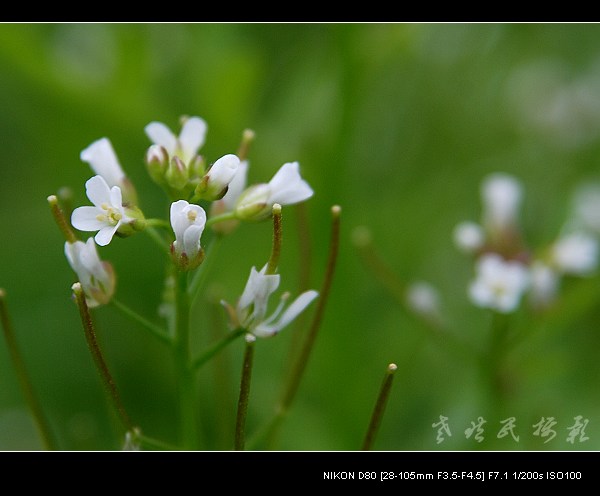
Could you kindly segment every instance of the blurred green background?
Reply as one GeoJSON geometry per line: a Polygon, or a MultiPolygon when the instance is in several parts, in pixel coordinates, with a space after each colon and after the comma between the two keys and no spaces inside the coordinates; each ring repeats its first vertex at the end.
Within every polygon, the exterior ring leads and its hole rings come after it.
{"type": "MultiPolygon", "coordinates": [[[[284,423],[278,447],[283,450],[359,450],[387,363],[398,363],[398,370],[375,450],[498,449],[600,449],[599,280],[567,281],[562,296],[571,299],[550,318],[534,319],[522,310],[512,318],[528,336],[509,358],[513,389],[500,411],[488,411],[477,360],[458,356],[409,314],[362,263],[351,237],[355,226],[368,225],[378,252],[402,281],[427,280],[438,288],[451,331],[478,348],[488,337],[491,314],[468,303],[466,288],[473,274],[472,262],[453,247],[452,230],[457,222],[480,216],[479,183],[488,172],[505,171],[521,179],[526,190],[522,220],[527,239],[535,249],[553,240],[567,216],[571,192],[581,183],[600,179],[600,26],[579,24],[0,24],[0,136],[2,147],[0,174],[0,287],[5,288],[17,337],[34,384],[63,450],[119,450],[123,440],[91,360],[69,290],[75,278],[63,255],[63,240],[48,210],[46,197],[64,186],[72,187],[76,204],[87,204],[83,185],[92,173],[79,159],[79,152],[98,137],[109,136],[125,170],[136,184],[146,216],[167,216],[168,199],[144,172],[143,155],[149,143],[142,128],[154,119],[177,129],[179,115],[199,115],[210,127],[202,153],[209,161],[236,150],[243,128],[253,128],[257,137],[250,154],[250,182],[267,181],[284,162],[298,160],[316,195],[305,205],[310,228],[311,287],[320,288],[327,254],[331,205],[343,207],[342,240],[338,269],[320,334],[292,411],[284,423]],[[586,443],[566,443],[567,429],[579,414],[589,420],[586,443]],[[541,417],[555,417],[557,436],[549,443],[531,433],[541,417]],[[486,417],[486,441],[480,445],[463,432],[479,416],[486,417]],[[520,440],[496,439],[501,420],[514,415],[520,440]],[[432,424],[447,415],[453,435],[438,446],[432,424]]],[[[170,353],[110,307],[95,310],[98,333],[129,413],[147,435],[173,443],[177,441],[177,401],[170,353]]],[[[269,255],[271,234],[269,223],[243,225],[221,245],[205,295],[195,309],[197,350],[225,330],[224,314],[210,302],[216,295],[233,302],[242,291],[251,265],[262,266],[269,255]]],[[[118,271],[118,298],[156,322],[164,272],[162,256],[146,234],[117,240],[99,251],[118,271]]],[[[243,345],[238,341],[199,374],[203,446],[208,450],[231,449],[243,345]]],[[[275,338],[257,342],[247,430],[250,436],[273,415],[299,329],[291,327],[275,338]]],[[[41,447],[3,344],[0,348],[0,450],[29,450],[41,447]]],[[[285,208],[281,288],[297,292],[299,245],[297,208],[285,208]]]]}

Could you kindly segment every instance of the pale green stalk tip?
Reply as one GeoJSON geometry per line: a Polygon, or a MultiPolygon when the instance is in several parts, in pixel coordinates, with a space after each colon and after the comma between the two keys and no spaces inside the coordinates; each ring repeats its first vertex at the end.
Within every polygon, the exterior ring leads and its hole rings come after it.
{"type": "Polygon", "coordinates": [[[388,365],[388,373],[393,374],[397,369],[398,368],[396,364],[394,363],[392,363],[388,365]]]}
{"type": "Polygon", "coordinates": [[[52,206],[54,206],[58,204],[58,199],[56,195],[49,195],[47,198],[48,203],[52,206]]]}
{"type": "Polygon", "coordinates": [[[0,288],[0,299],[5,299],[6,297],[6,290],[5,292],[4,288],[0,288]]]}
{"type": "Polygon", "coordinates": [[[335,206],[332,206],[331,211],[333,217],[336,218],[340,217],[342,209],[341,210],[341,206],[337,205],[333,205],[335,206]]]}
{"type": "Polygon", "coordinates": [[[275,203],[272,208],[272,211],[273,215],[280,215],[282,211],[282,208],[280,204],[276,203],[275,203]]]}

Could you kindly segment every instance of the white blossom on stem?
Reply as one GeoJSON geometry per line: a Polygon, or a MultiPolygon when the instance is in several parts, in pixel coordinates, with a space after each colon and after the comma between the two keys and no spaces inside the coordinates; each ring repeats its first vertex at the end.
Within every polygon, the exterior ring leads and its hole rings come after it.
{"type": "Polygon", "coordinates": [[[453,231],[453,236],[455,244],[460,250],[466,253],[473,253],[482,248],[485,242],[485,235],[483,230],[480,225],[474,222],[465,221],[458,224],[453,231]]]}
{"type": "Polygon", "coordinates": [[[76,241],[73,243],[65,242],[65,255],[72,269],[76,272],[87,300],[86,301],[89,307],[95,307],[99,305],[108,303],[114,294],[115,286],[115,275],[111,264],[100,259],[98,255],[96,245],[91,237],[86,242],[76,241]]]}
{"type": "Polygon", "coordinates": [[[145,128],[146,134],[154,144],[162,146],[167,152],[171,158],[177,156],[188,167],[196,155],[199,149],[204,143],[207,130],[207,126],[205,121],[199,117],[191,117],[186,119],[182,126],[180,134],[177,136],[164,124],[160,122],[151,122],[145,128]]]}
{"type": "Polygon", "coordinates": [[[508,313],[516,310],[523,294],[529,285],[529,275],[525,266],[517,261],[508,261],[496,254],[487,254],[480,257],[476,266],[476,279],[469,285],[469,295],[473,303],[478,306],[492,309],[502,313],[508,313]]]}
{"type": "Polygon", "coordinates": [[[596,269],[598,262],[598,254],[599,246],[596,238],[583,232],[576,232],[560,237],[554,244],[552,248],[552,261],[555,267],[562,273],[582,276],[590,274],[596,269]]]}
{"type": "Polygon", "coordinates": [[[93,177],[86,182],[86,194],[94,206],[84,206],[76,208],[72,213],[71,222],[74,227],[82,231],[98,231],[95,237],[96,243],[101,246],[109,244],[115,234],[120,228],[133,220],[126,215],[125,210],[122,204],[122,195],[121,190],[117,185],[110,188],[102,176],[98,175],[93,177]]]}
{"type": "Polygon", "coordinates": [[[269,337],[278,333],[289,324],[318,296],[318,292],[313,290],[306,291],[300,295],[283,311],[289,292],[283,295],[277,308],[269,317],[266,317],[269,297],[279,288],[280,274],[266,274],[267,264],[259,271],[252,267],[248,281],[235,309],[235,323],[257,337],[269,337]]]}
{"type": "Polygon", "coordinates": [[[503,173],[493,173],[485,178],[481,187],[481,192],[484,209],[484,223],[488,229],[495,230],[508,228],[517,224],[518,210],[520,206],[523,194],[523,189],[521,184],[517,179],[510,175],[503,173]]]}
{"type": "Polygon", "coordinates": [[[245,190],[238,199],[236,206],[236,214],[238,218],[246,220],[261,220],[269,216],[273,205],[277,203],[283,206],[298,203],[310,198],[313,194],[313,190],[305,180],[300,175],[298,162],[290,162],[283,165],[268,183],[257,184],[245,190]]]}
{"type": "Polygon", "coordinates": [[[201,236],[204,230],[206,219],[206,214],[203,208],[195,204],[191,204],[184,200],[179,200],[172,203],[170,210],[170,219],[172,228],[176,238],[171,247],[172,256],[177,266],[182,270],[190,270],[196,267],[202,262],[204,255],[201,245],[201,236]]]}
{"type": "Polygon", "coordinates": [[[208,172],[204,175],[196,189],[196,194],[200,197],[207,200],[212,201],[221,199],[226,194],[229,185],[236,175],[240,164],[239,158],[233,154],[227,154],[216,161],[211,167],[208,172]]]}

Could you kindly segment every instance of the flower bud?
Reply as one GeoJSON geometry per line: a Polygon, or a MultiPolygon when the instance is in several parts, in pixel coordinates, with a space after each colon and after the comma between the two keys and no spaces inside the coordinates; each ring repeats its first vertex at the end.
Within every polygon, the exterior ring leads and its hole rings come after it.
{"type": "Polygon", "coordinates": [[[168,168],[165,174],[166,181],[169,186],[176,190],[183,190],[188,183],[189,179],[189,171],[185,165],[179,157],[175,156],[171,160],[168,168]]]}

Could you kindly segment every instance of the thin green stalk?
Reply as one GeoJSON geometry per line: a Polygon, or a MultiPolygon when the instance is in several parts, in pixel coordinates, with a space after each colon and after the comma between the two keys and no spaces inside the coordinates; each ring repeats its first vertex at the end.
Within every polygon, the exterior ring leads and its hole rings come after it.
{"type": "Polygon", "coordinates": [[[505,387],[503,377],[503,367],[507,349],[509,325],[509,316],[497,312],[493,312],[491,323],[490,339],[487,351],[482,357],[482,368],[485,372],[484,376],[487,382],[487,386],[489,393],[491,413],[498,414],[505,398],[505,387]]]}
{"type": "Polygon", "coordinates": [[[273,239],[271,255],[267,264],[266,274],[275,274],[277,269],[281,252],[282,238],[282,209],[280,204],[274,204],[272,208],[273,228],[273,239]]]}
{"type": "Polygon", "coordinates": [[[117,309],[125,315],[138,323],[147,330],[156,338],[162,342],[169,345],[173,345],[173,340],[166,330],[159,326],[154,324],[140,315],[135,311],[123,303],[113,298],[112,298],[110,303],[117,309]]]}
{"type": "Polygon", "coordinates": [[[291,407],[310,357],[324,314],[334,276],[339,249],[341,207],[335,205],[331,210],[332,218],[330,243],[326,271],[317,303],[317,307],[311,324],[302,347],[293,367],[274,417],[267,427],[266,432],[269,438],[269,444],[274,445],[283,419],[291,407]]]}
{"type": "Polygon", "coordinates": [[[199,370],[200,368],[216,355],[229,344],[236,340],[239,337],[243,335],[246,331],[242,329],[238,329],[233,331],[224,338],[216,343],[215,343],[194,360],[192,364],[192,369],[195,371],[199,370]]]}
{"type": "Polygon", "coordinates": [[[52,430],[34,390],[26,368],[18,347],[6,303],[6,292],[0,288],[0,318],[4,332],[6,342],[13,363],[20,386],[35,423],[43,444],[47,450],[57,450],[58,446],[52,430]]]}
{"type": "Polygon", "coordinates": [[[369,425],[362,447],[363,452],[371,449],[380,425],[387,402],[391,388],[395,371],[397,370],[397,365],[392,363],[387,368],[381,388],[371,418],[369,425]]]}
{"type": "Polygon", "coordinates": [[[205,228],[207,228],[216,223],[222,222],[224,221],[237,219],[236,218],[235,212],[227,212],[222,214],[214,216],[210,218],[206,221],[205,228]]]}
{"type": "Polygon", "coordinates": [[[67,221],[64,213],[61,209],[59,205],[57,196],[53,195],[49,195],[47,199],[53,216],[57,225],[69,243],[75,243],[77,239],[70,225],[67,221]]]}
{"type": "Polygon", "coordinates": [[[133,425],[124,407],[114,381],[97,340],[93,322],[90,314],[82,287],[80,283],[76,282],[72,287],[79,311],[87,343],[98,371],[103,381],[105,388],[122,423],[126,430],[131,430],[133,425]]]}
{"type": "Polygon", "coordinates": [[[175,368],[178,380],[178,390],[180,406],[182,447],[188,450],[197,449],[199,440],[198,432],[194,374],[191,366],[190,347],[190,299],[187,289],[187,272],[179,272],[177,276],[175,328],[175,341],[174,350],[175,368]]]}
{"type": "Polygon", "coordinates": [[[147,219],[145,220],[146,224],[146,228],[149,227],[161,227],[165,228],[169,230],[171,229],[171,226],[169,222],[163,219],[159,219],[158,218],[154,219],[147,219]]]}
{"type": "Polygon", "coordinates": [[[254,344],[256,339],[252,334],[247,334],[246,339],[246,344],[243,363],[239,397],[237,411],[234,447],[235,451],[243,451],[245,447],[245,428],[249,398],[254,354],[254,344]]]}
{"type": "Polygon", "coordinates": [[[217,252],[223,236],[217,235],[211,239],[205,252],[205,258],[201,265],[196,269],[188,286],[188,292],[191,297],[191,302],[194,302],[198,295],[214,262],[215,256],[216,250],[217,252]]]}

